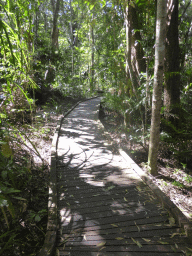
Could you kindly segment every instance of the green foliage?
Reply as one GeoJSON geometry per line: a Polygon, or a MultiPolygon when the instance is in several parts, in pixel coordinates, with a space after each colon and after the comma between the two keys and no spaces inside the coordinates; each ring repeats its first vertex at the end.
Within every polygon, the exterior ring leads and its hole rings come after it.
{"type": "Polygon", "coordinates": [[[181,183],[177,181],[174,181],[171,183],[175,186],[182,188],[184,188],[184,185],[181,183]]]}
{"type": "Polygon", "coordinates": [[[108,93],[105,97],[105,105],[107,109],[108,107],[108,109],[113,111],[114,110],[118,112],[123,115],[123,105],[122,98],[117,95],[116,93],[116,89],[114,88],[109,88],[111,89],[110,91],[115,94],[108,93]]]}
{"type": "Polygon", "coordinates": [[[0,175],[1,179],[0,186],[0,220],[1,224],[0,231],[1,229],[0,242],[0,255],[34,255],[35,250],[37,252],[42,245],[44,240],[44,233],[46,229],[44,217],[45,219],[47,215],[47,189],[46,191],[47,183],[43,184],[43,172],[41,175],[40,170],[33,171],[28,168],[28,163],[25,157],[19,158],[19,163],[13,158],[8,158],[3,156],[2,152],[0,152],[0,175]],[[39,205],[40,198],[42,203],[39,205]],[[45,189],[42,189],[42,184],[43,186],[45,189]],[[36,248],[33,248],[35,244],[36,248]]]}
{"type": "MultiPolygon", "coordinates": [[[[36,155],[40,156],[34,144],[19,126],[33,121],[33,115],[38,98],[40,104],[49,102],[57,113],[61,111],[54,101],[53,89],[57,89],[62,95],[79,98],[83,96],[87,97],[96,94],[98,90],[103,90],[105,94],[105,107],[116,116],[124,118],[125,127],[116,126],[124,131],[131,142],[136,142],[141,144],[149,139],[151,104],[151,97],[153,89],[155,26],[155,0],[140,0],[130,1],[131,6],[136,8],[139,22],[138,27],[133,33],[140,32],[141,36],[139,42],[144,51],[147,65],[147,73],[138,74],[138,88],[134,88],[125,70],[126,66],[126,33],[124,23],[124,1],[82,1],[76,0],[70,5],[70,1],[61,1],[58,21],[59,35],[59,48],[53,49],[51,43],[51,39],[53,16],[53,8],[51,1],[27,0],[19,0],[13,1],[5,0],[0,2],[0,94],[3,98],[0,102],[0,164],[1,186],[0,199],[1,211],[0,216],[3,221],[4,235],[0,236],[3,246],[3,253],[13,253],[18,254],[17,249],[12,247],[13,240],[23,250],[23,241],[11,228],[13,226],[25,234],[28,224],[31,229],[30,222],[36,225],[40,223],[44,215],[44,210],[38,208],[28,209],[28,198],[23,197],[22,190],[27,191],[33,178],[30,168],[24,168],[15,163],[20,161],[15,158],[20,149],[29,144],[36,155]],[[25,225],[16,221],[17,217],[24,218],[19,214],[23,212],[27,216],[25,225]],[[12,141],[16,141],[17,151],[13,145],[12,141]],[[149,94],[147,99],[147,86],[149,94]]],[[[192,117],[191,111],[192,107],[192,99],[191,39],[190,35],[191,13],[191,7],[186,8],[187,3],[183,0],[180,4],[180,18],[179,33],[181,53],[181,106],[177,109],[181,112],[180,121],[178,113],[172,114],[172,121],[162,117],[161,140],[168,145],[171,155],[186,167],[191,163],[192,117]]],[[[32,231],[31,238],[28,233],[27,239],[31,239],[33,235],[38,239],[32,231]]],[[[191,182],[190,176],[186,176],[186,181],[191,182]]],[[[22,162],[27,166],[27,162],[21,157],[22,162]]],[[[45,121],[49,118],[45,110],[45,121]]],[[[162,116],[167,110],[162,108],[162,116]]],[[[46,133],[42,128],[41,136],[46,133]]],[[[134,41],[136,46],[139,41],[134,41]]],[[[132,59],[133,65],[136,59],[132,59]]]]}
{"type": "Polygon", "coordinates": [[[26,89],[30,87],[34,88],[35,84],[31,78],[31,54],[29,50],[29,45],[32,41],[29,41],[31,33],[30,31],[31,25],[28,20],[25,28],[20,24],[21,20],[28,19],[25,11],[23,17],[18,17],[18,14],[23,12],[29,6],[23,5],[24,6],[18,5],[17,13],[12,12],[15,7],[13,3],[5,5],[5,3],[1,6],[3,11],[2,14],[3,18],[0,22],[1,39],[2,47],[0,47],[0,68],[1,82],[3,82],[0,88],[4,95],[5,99],[1,105],[1,109],[8,118],[14,117],[20,119],[24,119],[25,110],[32,112],[33,108],[33,101],[29,97],[26,91],[26,89]]]}
{"type": "Polygon", "coordinates": [[[184,170],[188,164],[189,165],[190,165],[191,159],[191,143],[192,135],[191,131],[192,127],[192,118],[191,114],[187,108],[187,106],[186,101],[185,101],[182,96],[182,103],[180,107],[179,105],[178,112],[182,112],[182,121],[176,114],[172,116],[172,121],[168,120],[164,118],[161,119],[161,128],[162,130],[160,136],[161,140],[165,142],[165,143],[169,143],[169,148],[172,153],[172,156],[185,167],[184,170]],[[175,125],[178,123],[179,121],[179,125],[175,125]]]}
{"type": "Polygon", "coordinates": [[[189,183],[191,183],[192,181],[192,177],[190,175],[186,175],[184,178],[185,181],[189,183]]]}

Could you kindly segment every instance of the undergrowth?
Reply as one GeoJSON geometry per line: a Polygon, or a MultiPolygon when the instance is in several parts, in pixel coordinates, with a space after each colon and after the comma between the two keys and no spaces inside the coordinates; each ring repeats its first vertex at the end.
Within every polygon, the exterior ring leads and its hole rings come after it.
{"type": "Polygon", "coordinates": [[[79,99],[74,99],[71,97],[64,97],[60,91],[54,90],[51,95],[46,101],[46,104],[37,106],[36,115],[33,116],[33,123],[27,123],[27,119],[15,122],[13,121],[18,118],[11,119],[9,113],[5,112],[4,116],[0,121],[0,256],[34,256],[39,252],[43,245],[47,226],[47,216],[48,194],[49,178],[48,153],[42,157],[37,144],[43,142],[43,147],[49,148],[54,131],[54,125],[57,126],[57,119],[71,108],[79,99]],[[42,158],[46,156],[46,161],[42,158]],[[34,160],[38,160],[36,164],[34,160]]]}
{"type": "Polygon", "coordinates": [[[35,255],[42,245],[44,241],[44,237],[46,230],[47,214],[48,184],[49,174],[45,170],[36,168],[34,169],[29,167],[29,163],[26,157],[26,152],[23,152],[23,156],[4,157],[1,151],[0,158],[0,172],[1,180],[0,184],[1,188],[0,193],[0,204],[1,208],[0,217],[0,255],[12,256],[15,255],[35,255]]]}
{"type": "MultiPolygon", "coordinates": [[[[122,96],[120,97],[116,95],[111,95],[108,93],[104,98],[102,104],[103,112],[104,112],[102,117],[104,121],[106,120],[109,125],[108,129],[112,129],[116,132],[120,132],[125,134],[130,146],[130,150],[133,145],[137,144],[141,145],[147,155],[150,135],[150,112],[147,113],[147,119],[144,126],[144,121],[141,120],[141,116],[144,116],[144,106],[140,105],[140,112],[139,109],[139,105],[134,105],[133,100],[127,99],[122,100],[122,96]]],[[[185,107],[185,105],[180,106],[182,114],[182,119],[179,127],[174,126],[174,122],[168,121],[164,118],[163,111],[161,114],[161,129],[160,136],[159,159],[163,157],[173,159],[176,164],[180,167],[185,166],[184,170],[192,169],[192,132],[191,134],[192,126],[192,117],[189,111],[185,107]]],[[[174,118],[178,118],[177,116],[174,118]]]]}

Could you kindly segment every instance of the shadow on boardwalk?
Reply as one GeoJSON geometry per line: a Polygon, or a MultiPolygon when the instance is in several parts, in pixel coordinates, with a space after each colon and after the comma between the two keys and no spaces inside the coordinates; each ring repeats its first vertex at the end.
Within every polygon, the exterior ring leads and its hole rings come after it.
{"type": "Polygon", "coordinates": [[[58,154],[57,167],[59,212],[60,222],[60,229],[58,233],[57,249],[60,255],[84,256],[125,255],[133,256],[136,255],[186,255],[182,252],[187,248],[186,240],[179,227],[174,224],[172,219],[168,217],[168,213],[160,206],[149,188],[144,184],[133,170],[127,167],[127,163],[114,150],[107,142],[96,118],[96,110],[99,99],[82,104],[65,119],[61,129],[57,152],[58,154]]]}

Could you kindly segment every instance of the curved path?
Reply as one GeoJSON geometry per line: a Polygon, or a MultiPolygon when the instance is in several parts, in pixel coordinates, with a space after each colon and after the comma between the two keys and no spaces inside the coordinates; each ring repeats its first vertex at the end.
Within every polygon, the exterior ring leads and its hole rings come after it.
{"type": "Polygon", "coordinates": [[[87,256],[127,256],[144,255],[148,256],[165,255],[185,255],[186,248],[190,246],[186,237],[179,226],[174,223],[174,219],[170,217],[167,211],[163,209],[151,190],[141,179],[133,169],[129,167],[126,161],[110,143],[98,118],[98,111],[100,102],[100,98],[96,98],[81,103],[64,119],[60,128],[57,150],[57,194],[59,222],[59,230],[57,233],[56,255],[87,256]]]}

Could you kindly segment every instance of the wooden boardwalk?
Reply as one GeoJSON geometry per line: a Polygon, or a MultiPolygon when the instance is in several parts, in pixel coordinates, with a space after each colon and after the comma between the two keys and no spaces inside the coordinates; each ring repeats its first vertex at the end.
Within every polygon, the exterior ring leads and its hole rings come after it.
{"type": "Polygon", "coordinates": [[[133,169],[128,168],[127,163],[108,142],[103,129],[98,119],[98,112],[100,99],[96,98],[79,104],[63,121],[60,131],[57,152],[57,178],[58,200],[59,230],[57,240],[57,250],[56,255],[87,256],[127,256],[144,255],[148,256],[165,255],[186,255],[185,251],[190,245],[187,239],[181,229],[161,206],[149,188],[140,178],[133,169]]]}

